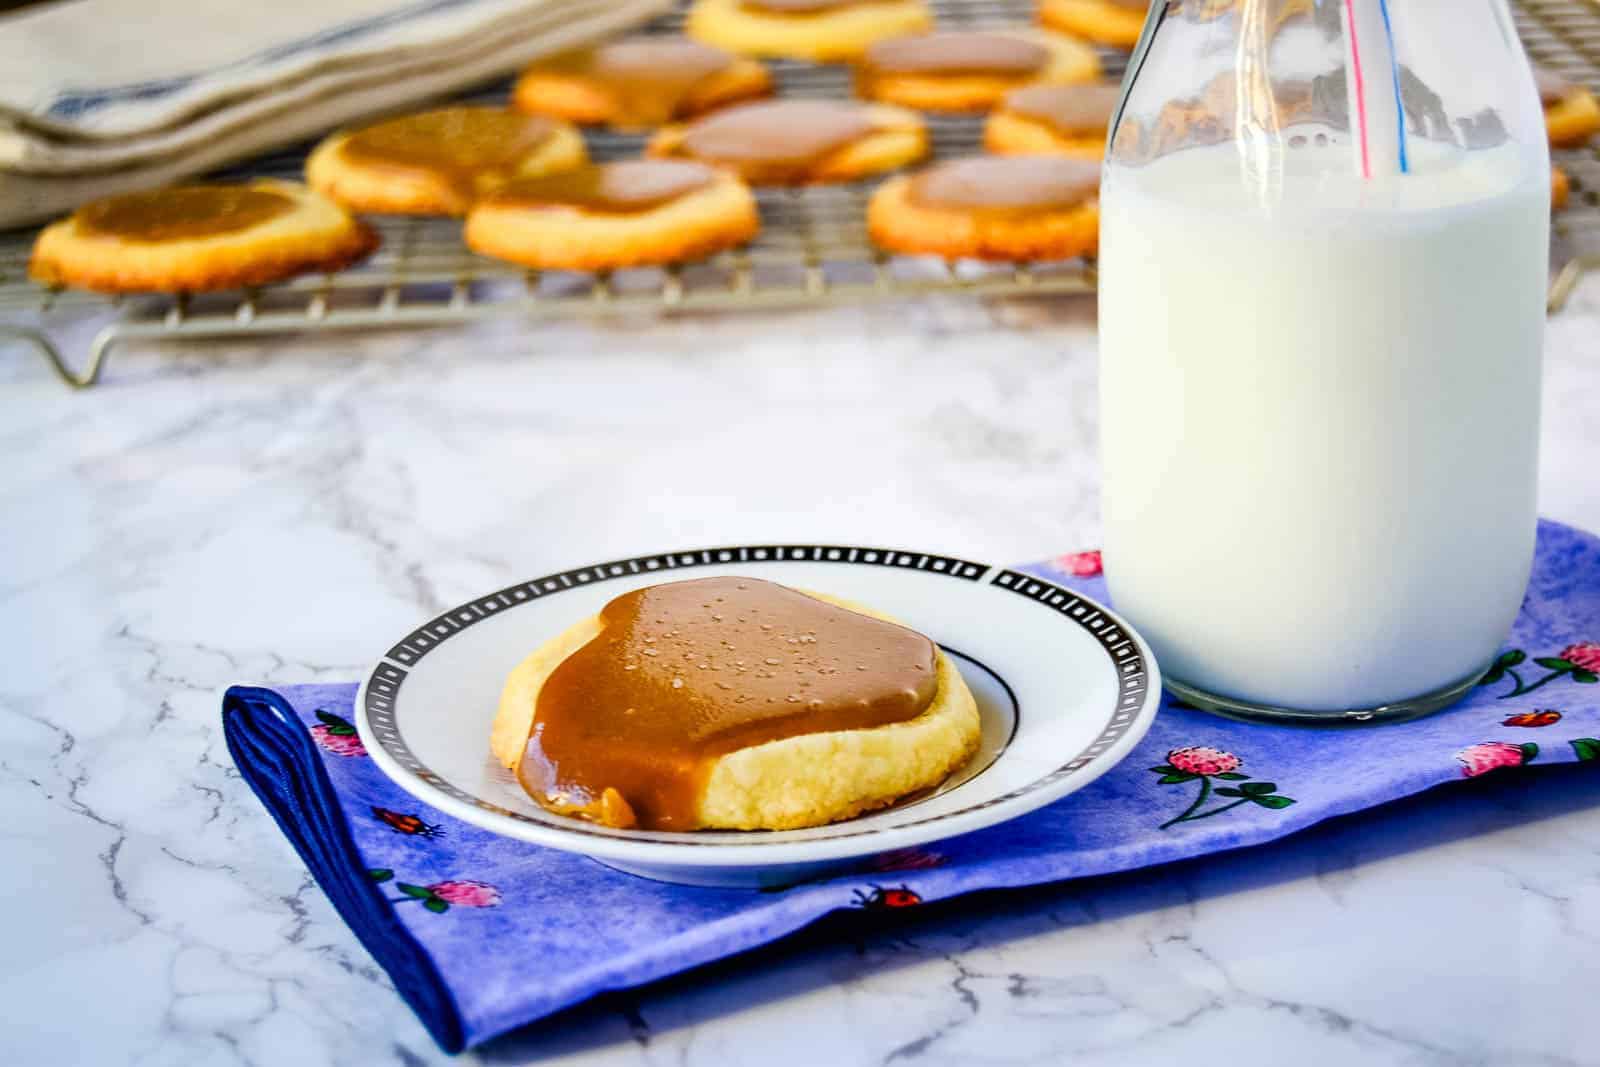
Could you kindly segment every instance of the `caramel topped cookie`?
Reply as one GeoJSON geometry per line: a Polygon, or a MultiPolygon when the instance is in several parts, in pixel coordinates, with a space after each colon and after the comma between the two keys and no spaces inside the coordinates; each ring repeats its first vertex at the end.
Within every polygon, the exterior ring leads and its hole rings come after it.
{"type": "Polygon", "coordinates": [[[687,16],[686,31],[694,38],[741,54],[833,62],[853,60],[875,41],[928,29],[933,21],[925,0],[695,0],[687,16]]]}
{"type": "Polygon", "coordinates": [[[566,207],[597,214],[634,214],[655,209],[708,186],[717,180],[718,172],[706,165],[684,161],[659,160],[627,160],[580,168],[576,170],[538,178],[519,179],[502,188],[491,198],[497,206],[538,207],[566,207]]]}
{"type": "Polygon", "coordinates": [[[641,828],[694,829],[708,761],[733,751],[804,734],[879,727],[916,718],[929,707],[937,691],[934,644],[920,634],[758,579],[712,578],[649,587],[613,599],[600,613],[601,633],[561,662],[540,687],[528,749],[520,769],[524,786],[540,802],[583,808],[611,788],[620,793],[641,828]]]}
{"type": "Polygon", "coordinates": [[[835,822],[936,784],[972,756],[981,734],[976,705],[958,671],[929,638],[861,608],[754,578],[727,576],[669,583],[628,592],[536,651],[507,679],[490,746],[537,802],[550,810],[614,826],[673,831],[704,829],[785,829],[835,822]]]}
{"type": "Polygon", "coordinates": [[[1579,146],[1600,130],[1600,100],[1585,86],[1573,83],[1546,69],[1535,67],[1534,74],[1544,112],[1548,135],[1552,146],[1566,148],[1579,146]]]}
{"type": "Polygon", "coordinates": [[[1046,27],[1114,47],[1128,49],[1137,43],[1150,7],[1149,0],[1039,0],[1038,19],[1046,27]]]}
{"type": "Polygon", "coordinates": [[[984,133],[986,149],[1001,154],[1057,153],[1099,160],[1104,154],[1108,128],[1120,97],[1120,89],[1109,84],[1031,86],[1011,91],[987,120],[984,133]]]}
{"type": "Polygon", "coordinates": [[[868,50],[862,62],[863,70],[873,75],[896,74],[970,74],[1025,78],[1040,74],[1050,61],[1051,53],[1045,46],[1017,35],[991,32],[945,32],[896,38],[880,42],[868,50]]]}
{"type": "Polygon", "coordinates": [[[210,290],[269,284],[310,270],[337,270],[369,254],[378,244],[374,233],[335,204],[301,185],[264,179],[241,185],[190,185],[121,195],[91,202],[41,232],[34,247],[29,273],[40,282],[113,292],[210,290]]]}
{"type": "Polygon", "coordinates": [[[551,118],[488,107],[456,106],[403,116],[332,136],[317,147],[307,161],[307,177],[313,186],[357,211],[402,214],[463,214],[475,199],[517,177],[550,173],[578,166],[587,158],[581,138],[569,124],[551,118]]]}
{"type": "Polygon", "coordinates": [[[1099,134],[1103,136],[1108,127],[1120,97],[1120,87],[1112,85],[1076,85],[1072,86],[1039,86],[1022,88],[1007,95],[1003,108],[1008,112],[1042,124],[1063,135],[1099,134]]]}
{"type": "Polygon", "coordinates": [[[86,204],[74,215],[80,233],[154,243],[219,236],[249,229],[295,210],[296,199],[282,191],[262,186],[194,185],[120,195],[86,204]]]}
{"type": "Polygon", "coordinates": [[[483,176],[510,176],[525,158],[552,139],[558,127],[551,121],[492,108],[461,107],[409,115],[349,133],[340,146],[340,155],[347,161],[413,172],[444,175],[448,180],[470,188],[483,176]]]}
{"type": "Polygon", "coordinates": [[[878,42],[868,50],[856,69],[856,92],[863,97],[922,109],[952,111],[986,110],[1002,98],[1007,91],[1033,83],[1075,83],[1097,79],[1100,69],[1098,56],[1088,45],[1058,36],[1029,30],[1009,31],[957,31],[908,36],[878,42]]]}
{"type": "Polygon", "coordinates": [[[715,161],[759,166],[804,167],[866,137],[877,128],[868,110],[825,102],[793,101],[762,107],[752,107],[689,127],[683,138],[683,148],[688,154],[715,161]]]}
{"type": "Polygon", "coordinates": [[[919,173],[890,180],[878,189],[868,206],[868,226],[874,242],[889,250],[904,253],[998,260],[1064,259],[1093,252],[1097,241],[1099,164],[1057,155],[971,157],[938,164],[919,173]]]}
{"type": "Polygon", "coordinates": [[[600,270],[694,260],[743,243],[755,236],[759,224],[754,198],[743,182],[734,175],[697,162],[653,159],[611,162],[548,176],[515,180],[481,200],[468,215],[466,243],[479,253],[541,269],[600,270]]]}
{"type": "Polygon", "coordinates": [[[554,116],[581,123],[605,123],[618,128],[654,127],[676,119],[688,118],[734,103],[771,94],[772,77],[760,63],[687,38],[647,37],[619,41],[560,56],[527,69],[513,90],[513,105],[522,112],[554,116]]]}
{"type": "Polygon", "coordinates": [[[717,113],[686,127],[670,127],[661,131],[648,147],[651,155],[684,157],[731,169],[754,183],[787,184],[850,180],[912,162],[926,152],[926,130],[919,116],[901,109],[821,100],[789,100],[740,106],[717,113]]]}
{"type": "Polygon", "coordinates": [[[1017,157],[974,157],[938,165],[912,177],[906,191],[907,200],[922,207],[1013,215],[1042,213],[1075,207],[1097,196],[1100,169],[1050,156],[1021,156],[1017,157]]]}

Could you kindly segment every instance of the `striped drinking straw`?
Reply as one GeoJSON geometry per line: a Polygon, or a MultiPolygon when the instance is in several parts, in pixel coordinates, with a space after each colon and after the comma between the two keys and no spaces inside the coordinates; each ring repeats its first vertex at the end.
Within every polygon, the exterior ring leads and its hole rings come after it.
{"type": "Polygon", "coordinates": [[[1352,136],[1358,173],[1365,179],[1409,172],[1407,138],[1389,0],[1342,0],[1342,18],[1347,49],[1348,72],[1347,85],[1352,136]]]}

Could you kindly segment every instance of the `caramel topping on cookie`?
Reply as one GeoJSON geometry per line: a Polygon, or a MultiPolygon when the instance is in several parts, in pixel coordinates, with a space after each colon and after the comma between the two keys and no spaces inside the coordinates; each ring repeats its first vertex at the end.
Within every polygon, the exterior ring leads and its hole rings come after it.
{"type": "Polygon", "coordinates": [[[789,100],[735,107],[700,120],[686,131],[681,144],[690,154],[709,161],[758,167],[765,173],[800,173],[825,157],[875,131],[871,113],[861,106],[822,100],[789,100]]]}
{"type": "Polygon", "coordinates": [[[567,207],[600,214],[637,214],[665,205],[708,186],[716,179],[717,171],[696,162],[667,160],[626,160],[584,167],[568,172],[512,181],[491,197],[493,204],[532,207],[567,207]]]}
{"type": "Polygon", "coordinates": [[[350,161],[438,174],[471,195],[480,176],[511,176],[526,157],[548,139],[557,128],[550,119],[486,107],[452,107],[400,117],[356,131],[343,142],[340,151],[350,161]]]}
{"type": "Polygon", "coordinates": [[[518,775],[532,797],[557,810],[579,810],[612,824],[666,830],[694,828],[699,800],[714,760],[739,749],[809,733],[869,728],[913,719],[930,706],[937,692],[936,650],[931,641],[909,629],[849,611],[775,584],[752,578],[716,577],[650,587],[622,595],[601,609],[602,631],[559,665],[538,693],[534,722],[518,775]]]}
{"type": "Polygon", "coordinates": [[[74,215],[79,227],[87,232],[145,242],[175,241],[236,233],[290,212],[296,206],[293,199],[278,192],[245,186],[200,185],[175,187],[111,197],[84,205],[74,215]]]}
{"type": "Polygon", "coordinates": [[[613,96],[618,110],[612,121],[618,125],[659,125],[678,114],[689,94],[709,77],[730,68],[735,59],[725,51],[683,38],[649,38],[614,42],[579,55],[574,66],[576,72],[598,80],[613,96]]]}
{"type": "Polygon", "coordinates": [[[1111,6],[1129,10],[1144,11],[1148,11],[1150,4],[1149,0],[1101,0],[1101,2],[1109,4],[1111,6]]]}
{"type": "Polygon", "coordinates": [[[894,38],[876,43],[866,52],[865,65],[868,70],[882,74],[981,74],[1008,77],[1025,77],[1036,73],[1048,63],[1051,54],[1046,47],[1021,37],[1002,33],[947,32],[894,38]]]}
{"type": "Polygon", "coordinates": [[[1055,210],[1073,207],[1097,195],[1101,167],[1096,163],[1064,157],[1042,156],[973,157],[936,165],[913,178],[908,189],[908,198],[925,207],[1012,214],[1055,210]]]}
{"type": "Polygon", "coordinates": [[[1559,104],[1578,90],[1577,86],[1555,73],[1536,66],[1533,71],[1542,106],[1548,108],[1559,104]]]}
{"type": "Polygon", "coordinates": [[[1013,114],[1039,122],[1066,136],[1103,133],[1107,130],[1120,96],[1119,87],[1104,85],[1039,85],[1015,89],[1005,97],[1005,109],[1013,114]]]}
{"type": "Polygon", "coordinates": [[[837,9],[861,5],[868,0],[742,0],[741,7],[771,13],[801,15],[819,14],[837,9]]]}

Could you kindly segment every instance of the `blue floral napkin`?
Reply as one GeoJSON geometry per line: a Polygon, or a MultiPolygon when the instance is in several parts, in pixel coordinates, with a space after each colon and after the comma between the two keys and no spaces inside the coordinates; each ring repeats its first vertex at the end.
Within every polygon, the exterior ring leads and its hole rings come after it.
{"type": "MultiPolygon", "coordinates": [[[[1531,765],[1600,759],[1600,538],[1543,522],[1528,596],[1507,648],[1470,697],[1444,713],[1403,725],[1313,729],[1234,722],[1166,703],[1144,742],[1126,761],[1088,787],[1028,816],[979,832],[878,858],[867,870],[774,892],[680,887],[629,877],[581,857],[497,837],[424,806],[388,782],[367,757],[350,722],[355,684],[231,688],[223,701],[224,730],[235,762],[345,919],[446,1051],[461,1049],[607,990],[634,986],[777,939],[837,909],[910,907],[980,889],[1025,886],[1141,867],[1272,840],[1329,817],[1372,807],[1446,782],[1531,765]]],[[[1097,553],[1079,553],[1026,568],[1095,597],[1105,596],[1097,553]]]]}

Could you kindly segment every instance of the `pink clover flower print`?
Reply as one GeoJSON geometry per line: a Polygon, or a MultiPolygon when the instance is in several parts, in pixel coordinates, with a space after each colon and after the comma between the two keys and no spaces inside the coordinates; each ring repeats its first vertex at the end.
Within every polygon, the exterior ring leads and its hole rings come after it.
{"type": "Polygon", "coordinates": [[[1590,673],[1600,673],[1600,642],[1585,641],[1573,644],[1562,650],[1558,658],[1590,673]]]}
{"type": "Polygon", "coordinates": [[[311,735],[318,746],[329,753],[345,757],[362,757],[368,755],[354,727],[344,718],[319,708],[315,713],[320,723],[310,728],[311,735]]]}
{"type": "Polygon", "coordinates": [[[1463,777],[1477,777],[1499,769],[1524,765],[1537,757],[1539,749],[1536,744],[1528,743],[1519,745],[1503,742],[1485,742],[1465,747],[1456,753],[1456,758],[1461,765],[1463,777]]]}
{"type": "Polygon", "coordinates": [[[1102,554],[1098,549],[1062,555],[1056,558],[1054,562],[1056,569],[1075,577],[1086,578],[1099,576],[1103,573],[1102,554]]]}
{"type": "Polygon", "coordinates": [[[448,880],[422,886],[394,879],[394,870],[387,868],[374,868],[367,871],[368,877],[376,883],[387,883],[393,881],[393,886],[402,896],[386,898],[394,903],[420,902],[427,911],[437,914],[446,913],[451,907],[484,908],[499,906],[503,898],[499,888],[487,883],[466,879],[448,880]]]}
{"type": "Polygon", "coordinates": [[[470,880],[456,880],[436,883],[427,887],[438,898],[451,905],[463,907],[476,908],[497,906],[501,901],[501,893],[497,888],[486,883],[470,880]]]}
{"type": "Polygon", "coordinates": [[[1237,755],[1210,746],[1187,746],[1169,751],[1166,763],[1148,769],[1160,775],[1158,785],[1179,785],[1199,781],[1197,795],[1184,811],[1160,825],[1159,829],[1166,830],[1177,824],[1213,817],[1247,804],[1270,810],[1281,810],[1295,804],[1294,798],[1277,793],[1276,782],[1251,780],[1251,775],[1238,771],[1243,761],[1237,755]],[[1212,798],[1227,798],[1227,802],[1202,810],[1212,798]],[[1237,784],[1215,786],[1214,780],[1237,784]]]}
{"type": "Polygon", "coordinates": [[[1172,750],[1168,755],[1168,763],[1179,771],[1197,776],[1212,776],[1234,771],[1241,765],[1240,757],[1212,747],[1196,746],[1172,750]]]}

